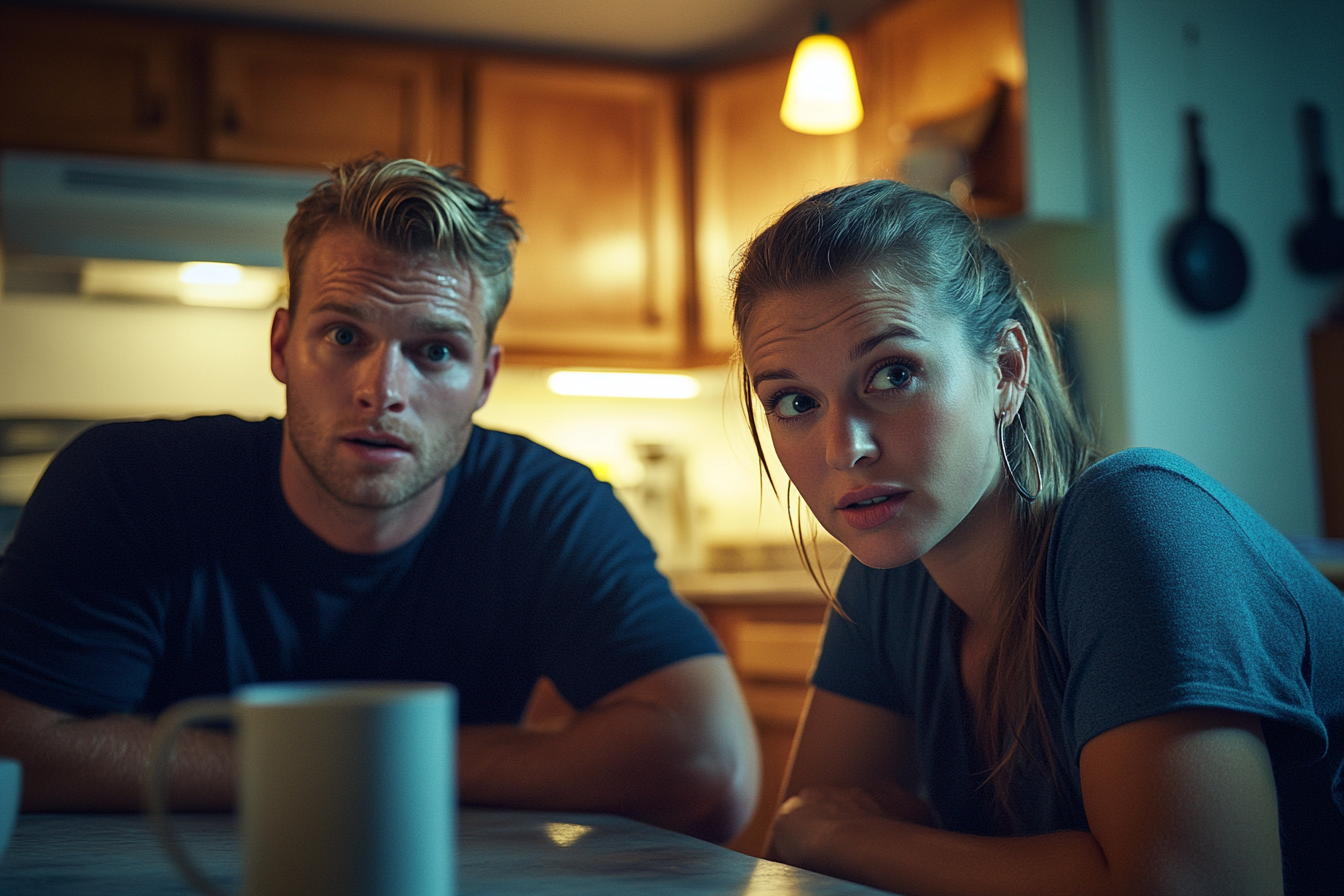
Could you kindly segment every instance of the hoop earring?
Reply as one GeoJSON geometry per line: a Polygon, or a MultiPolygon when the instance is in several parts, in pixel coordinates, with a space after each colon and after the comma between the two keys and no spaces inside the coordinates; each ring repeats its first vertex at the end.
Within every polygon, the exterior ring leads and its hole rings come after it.
{"type": "Polygon", "coordinates": [[[1022,485],[1008,457],[1005,435],[1006,426],[1005,421],[1007,416],[1006,412],[998,418],[997,434],[1005,469],[1011,482],[1020,496],[1028,503],[1034,502],[1043,488],[1043,480],[1039,460],[1033,445],[1024,426],[1023,433],[1038,483],[1035,494],[1030,492],[1022,485]]]}

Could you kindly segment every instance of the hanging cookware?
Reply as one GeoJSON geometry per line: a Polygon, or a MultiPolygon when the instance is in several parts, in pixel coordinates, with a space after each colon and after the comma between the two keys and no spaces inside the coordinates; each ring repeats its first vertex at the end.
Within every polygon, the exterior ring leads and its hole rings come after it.
{"type": "Polygon", "coordinates": [[[1294,229],[1291,240],[1292,257],[1300,269],[1310,274],[1327,274],[1344,270],[1344,221],[1332,209],[1332,183],[1325,167],[1323,115],[1320,108],[1312,104],[1305,104],[1299,108],[1299,124],[1306,162],[1308,187],[1314,216],[1294,229]]]}
{"type": "Polygon", "coordinates": [[[1216,312],[1232,307],[1244,294],[1248,277],[1247,257],[1237,236],[1225,225],[1210,215],[1208,199],[1208,171],[1204,156],[1200,131],[1201,119],[1198,112],[1191,110],[1186,113],[1186,127],[1190,153],[1192,182],[1195,204],[1194,213],[1176,227],[1168,247],[1169,270],[1180,294],[1191,307],[1202,312],[1216,312]]]}

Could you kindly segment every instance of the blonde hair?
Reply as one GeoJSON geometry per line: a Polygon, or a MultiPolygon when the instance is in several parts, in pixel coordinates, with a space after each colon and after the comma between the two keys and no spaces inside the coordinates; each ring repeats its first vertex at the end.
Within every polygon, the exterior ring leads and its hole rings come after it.
{"type": "MultiPolygon", "coordinates": [[[[1014,470],[1035,472],[1025,442],[1029,438],[1039,457],[1040,490],[1034,501],[1017,500],[1013,549],[1003,574],[999,622],[984,684],[986,698],[976,726],[1000,815],[1012,819],[1011,786],[1019,756],[1025,758],[1058,780],[1057,758],[1053,754],[1039,684],[1041,649],[1053,649],[1039,615],[1045,558],[1055,514],[1068,488],[1097,457],[1091,438],[1070,400],[1053,339],[1000,253],[987,242],[977,225],[950,201],[894,181],[871,181],[817,193],[790,208],[745,247],[734,274],[733,313],[744,406],[761,463],[765,463],[750,380],[739,349],[760,300],[860,274],[882,292],[920,292],[958,320],[973,352],[992,362],[1002,333],[1014,322],[1021,324],[1033,362],[1026,394],[1014,424],[1005,433],[1006,452],[1014,470]]],[[[801,525],[793,526],[795,540],[814,578],[821,580],[806,555],[801,525]]],[[[1001,487],[1017,494],[1007,476],[1001,487]]]]}
{"type": "Polygon", "coordinates": [[[333,225],[354,225],[375,242],[407,254],[436,253],[471,272],[481,288],[487,335],[491,340],[511,294],[513,249],[523,234],[517,220],[503,208],[504,200],[493,199],[461,176],[458,166],[435,167],[413,159],[391,159],[375,154],[332,167],[331,174],[299,202],[284,237],[284,254],[290,282],[290,308],[294,308],[302,268],[316,239],[333,225]]]}

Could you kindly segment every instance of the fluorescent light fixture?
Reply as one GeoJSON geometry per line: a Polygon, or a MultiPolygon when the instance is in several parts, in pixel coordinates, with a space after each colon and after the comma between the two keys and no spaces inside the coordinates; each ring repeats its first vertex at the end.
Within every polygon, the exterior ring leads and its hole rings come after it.
{"type": "Polygon", "coordinates": [[[239,265],[229,263],[207,262],[187,262],[179,266],[178,278],[181,283],[190,284],[230,285],[240,283],[243,278],[243,268],[239,265]]]}
{"type": "Polygon", "coordinates": [[[797,47],[788,78],[780,115],[784,124],[793,130],[808,134],[827,135],[847,132],[857,127],[864,117],[851,54],[843,39],[827,33],[824,19],[818,23],[818,32],[804,39],[797,47]]]}
{"type": "Polygon", "coordinates": [[[681,374],[667,374],[597,371],[557,371],[548,378],[548,386],[552,392],[562,395],[577,396],[664,399],[688,399],[696,397],[700,390],[699,382],[693,377],[681,374]]]}
{"type": "Polygon", "coordinates": [[[287,278],[283,269],[208,262],[179,263],[112,259],[87,259],[82,263],[80,292],[86,295],[162,301],[177,301],[187,305],[261,309],[273,305],[282,297],[287,278]]]}

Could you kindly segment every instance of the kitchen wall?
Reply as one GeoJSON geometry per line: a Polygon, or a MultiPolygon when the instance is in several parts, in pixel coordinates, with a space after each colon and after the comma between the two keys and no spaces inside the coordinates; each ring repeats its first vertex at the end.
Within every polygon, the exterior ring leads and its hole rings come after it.
{"type": "Polygon", "coordinates": [[[1229,486],[1281,530],[1290,535],[1319,535],[1321,525],[1306,343],[1308,330],[1344,298],[1342,278],[1310,277],[1293,268],[1286,250],[1291,229],[1309,215],[1296,113],[1301,101],[1321,104],[1327,124],[1327,166],[1334,173],[1337,198],[1344,183],[1344,3],[1329,0],[1099,0],[1095,3],[1097,102],[1102,115],[1100,163],[1110,168],[1101,199],[1114,234],[1118,324],[1118,388],[1124,395],[1124,442],[1165,447],[1189,458],[1229,486]],[[1240,234],[1250,258],[1250,285],[1242,303],[1224,314],[1202,315],[1184,310],[1164,274],[1161,251],[1167,230],[1190,210],[1182,115],[1189,105],[1203,111],[1213,210],[1240,234]]]}
{"type": "MultiPolygon", "coordinates": [[[[1152,445],[1182,454],[1223,482],[1287,535],[1318,536],[1322,526],[1307,353],[1307,333],[1344,303],[1344,277],[1314,277],[1295,270],[1288,255],[1289,234],[1310,213],[1297,120],[1297,105],[1308,100],[1324,108],[1328,163],[1339,198],[1344,191],[1344,2],[1326,0],[1078,0],[1084,34],[1080,74],[1086,85],[1090,172],[1086,214],[990,225],[1049,317],[1069,323],[1087,406],[1105,451],[1152,445]],[[1220,314],[1187,311],[1166,274],[1164,254],[1167,235],[1193,207],[1183,117],[1188,106],[1202,112],[1213,212],[1237,232],[1250,259],[1250,282],[1241,304],[1220,314]]],[[[1049,11],[1067,0],[1026,0],[1026,11],[1049,11]]],[[[1028,85],[1033,54],[1028,28],[1028,85]]]]}

